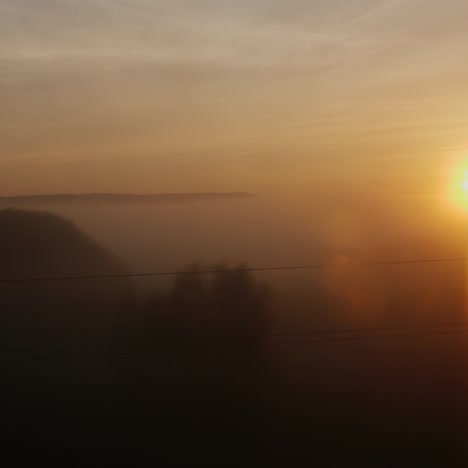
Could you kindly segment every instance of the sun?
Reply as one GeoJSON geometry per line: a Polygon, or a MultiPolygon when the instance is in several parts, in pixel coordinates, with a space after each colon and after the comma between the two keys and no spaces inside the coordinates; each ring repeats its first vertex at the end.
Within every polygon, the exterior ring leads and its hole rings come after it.
{"type": "Polygon", "coordinates": [[[468,173],[463,176],[463,180],[461,186],[461,188],[462,192],[468,192],[468,173]]]}
{"type": "Polygon", "coordinates": [[[451,203],[455,207],[460,210],[464,210],[468,211],[468,159],[461,164],[453,170],[448,182],[449,190],[449,199],[451,203]]]}

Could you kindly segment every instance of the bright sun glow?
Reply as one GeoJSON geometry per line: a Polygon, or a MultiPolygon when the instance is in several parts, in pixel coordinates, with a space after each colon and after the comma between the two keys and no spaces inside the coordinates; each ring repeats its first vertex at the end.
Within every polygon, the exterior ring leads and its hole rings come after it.
{"type": "Polygon", "coordinates": [[[452,173],[450,177],[449,188],[449,198],[451,202],[457,209],[468,210],[468,161],[466,161],[459,165],[452,173]]]}

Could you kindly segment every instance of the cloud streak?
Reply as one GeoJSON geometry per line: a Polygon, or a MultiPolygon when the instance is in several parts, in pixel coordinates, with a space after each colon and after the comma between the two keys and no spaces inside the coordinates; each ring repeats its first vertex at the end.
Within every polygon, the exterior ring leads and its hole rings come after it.
{"type": "MultiPolygon", "coordinates": [[[[117,160],[121,179],[145,166],[142,159],[163,170],[172,155],[208,174],[216,162],[221,173],[231,157],[246,167],[262,151],[266,169],[285,154],[290,158],[273,166],[307,174],[307,160],[329,150],[346,169],[346,158],[372,158],[375,153],[387,155],[392,147],[420,150],[421,143],[461,146],[465,127],[441,124],[445,122],[465,122],[468,118],[464,55],[468,42],[464,19],[468,13],[468,4],[461,0],[384,0],[201,0],[193,1],[149,0],[0,0],[0,101],[0,130],[2,142],[0,161],[9,170],[0,171],[0,185],[19,183],[18,175],[25,167],[38,167],[41,160],[61,168],[69,161],[80,164],[85,175],[97,160],[104,167],[117,160]]],[[[150,171],[141,169],[148,181],[150,171]]]]}
{"type": "MultiPolygon", "coordinates": [[[[323,62],[323,56],[349,54],[362,48],[366,43],[339,30],[301,28],[292,20],[274,21],[269,16],[266,2],[260,2],[256,7],[257,15],[235,14],[214,7],[214,2],[200,2],[204,8],[183,7],[178,3],[164,1],[146,2],[141,0],[127,1],[107,1],[101,0],[73,2],[43,0],[40,4],[22,0],[0,0],[0,24],[5,33],[0,55],[4,59],[27,59],[57,60],[66,58],[83,59],[134,60],[159,62],[212,61],[224,62],[241,66],[284,66],[302,63],[310,64],[323,62]],[[258,10],[264,7],[264,20],[260,22],[258,10]]],[[[345,28],[369,20],[389,8],[381,4],[355,19],[345,28]]],[[[302,2],[297,2],[297,8],[303,7],[302,2]]],[[[291,2],[293,10],[296,2],[291,2]]]]}

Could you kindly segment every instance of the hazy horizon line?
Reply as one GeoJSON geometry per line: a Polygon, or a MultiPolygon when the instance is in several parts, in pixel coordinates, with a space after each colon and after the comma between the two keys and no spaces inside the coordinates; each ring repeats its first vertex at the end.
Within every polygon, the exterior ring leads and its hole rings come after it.
{"type": "Polygon", "coordinates": [[[170,192],[141,194],[110,192],[94,192],[90,193],[69,193],[47,194],[16,195],[10,196],[0,196],[0,203],[26,203],[61,202],[65,203],[72,202],[153,202],[176,201],[192,201],[215,200],[215,199],[224,200],[252,198],[257,197],[257,194],[246,192],[170,192]]]}

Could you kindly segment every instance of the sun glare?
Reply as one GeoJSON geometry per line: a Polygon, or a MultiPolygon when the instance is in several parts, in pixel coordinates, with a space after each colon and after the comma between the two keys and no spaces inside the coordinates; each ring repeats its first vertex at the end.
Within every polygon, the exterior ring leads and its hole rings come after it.
{"type": "Polygon", "coordinates": [[[465,163],[458,166],[453,172],[450,178],[449,187],[449,198],[451,202],[457,209],[464,210],[468,210],[468,160],[465,163]]]}
{"type": "Polygon", "coordinates": [[[465,174],[464,179],[462,183],[462,185],[461,187],[463,192],[468,192],[468,175],[466,175],[465,174]]]}

